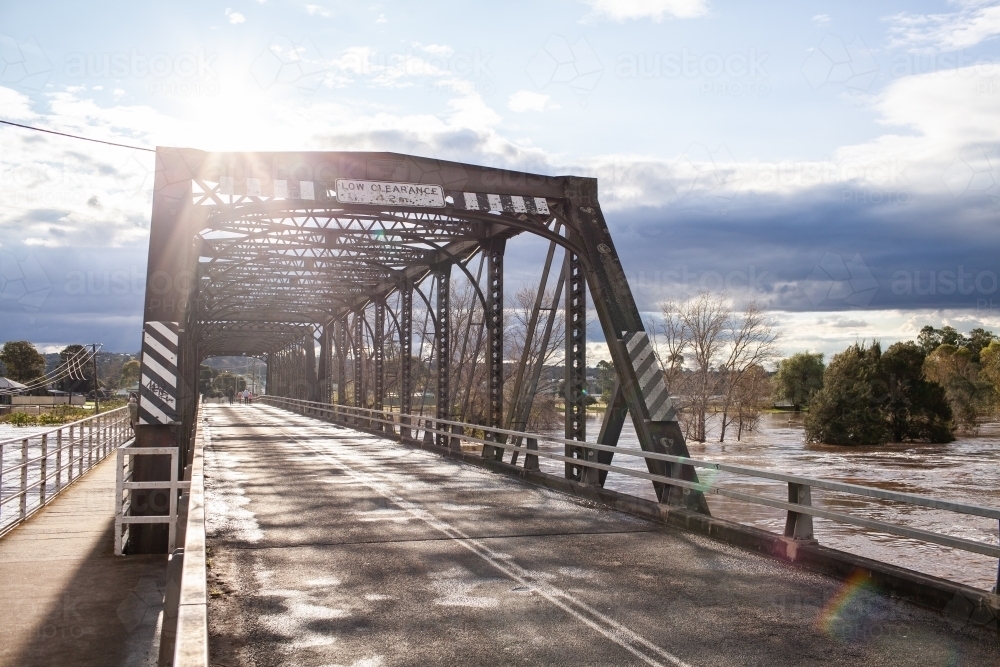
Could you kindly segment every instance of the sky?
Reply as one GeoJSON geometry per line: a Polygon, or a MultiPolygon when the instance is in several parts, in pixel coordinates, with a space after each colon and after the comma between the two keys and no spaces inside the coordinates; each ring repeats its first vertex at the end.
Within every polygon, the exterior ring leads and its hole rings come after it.
{"type": "MultiPolygon", "coordinates": [[[[555,175],[596,176],[600,201],[641,311],[653,315],[665,299],[685,299],[708,289],[741,304],[753,300],[769,308],[783,330],[782,351],[835,353],[855,341],[912,339],[924,324],[1000,329],[1000,50],[1000,5],[987,2],[724,2],[713,0],[561,0],[480,4],[254,0],[100,3],[99,10],[85,3],[36,1],[0,5],[0,119],[141,147],[182,146],[210,150],[358,150],[391,151],[555,175]]],[[[153,154],[0,126],[0,340],[29,339],[46,351],[74,342],[101,342],[111,351],[136,351],[139,343],[152,186],[153,154]]],[[[507,255],[508,285],[528,280],[544,249],[522,238],[507,255]]],[[[607,354],[595,345],[592,360],[607,354]]]]}

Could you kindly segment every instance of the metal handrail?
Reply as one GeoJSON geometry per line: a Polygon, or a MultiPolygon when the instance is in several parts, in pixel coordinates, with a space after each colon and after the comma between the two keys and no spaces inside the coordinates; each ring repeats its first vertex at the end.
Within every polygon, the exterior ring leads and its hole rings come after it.
{"type": "Polygon", "coordinates": [[[178,491],[190,489],[190,481],[179,480],[177,469],[178,447],[145,447],[125,446],[117,449],[116,490],[115,500],[116,506],[115,520],[114,553],[118,556],[123,555],[124,546],[127,541],[123,529],[128,530],[131,524],[147,524],[164,523],[168,524],[168,553],[172,553],[175,547],[178,516],[177,507],[178,491]],[[170,455],[170,480],[131,482],[133,470],[129,469],[126,475],[126,457],[140,455],[170,455]],[[130,515],[131,490],[166,490],[168,494],[167,515],[130,515]],[[126,494],[130,497],[126,505],[126,494]]]}
{"type": "MultiPolygon", "coordinates": [[[[121,407],[85,417],[79,420],[56,426],[48,430],[36,432],[30,435],[31,438],[58,432],[67,428],[78,426],[91,421],[98,417],[115,415],[119,413],[127,414],[128,406],[121,406],[121,407]]],[[[0,441],[0,447],[12,443],[19,443],[24,437],[16,437],[0,441]]]]}
{"type": "Polygon", "coordinates": [[[755,468],[651,452],[645,452],[592,443],[430,417],[352,406],[337,405],[271,396],[261,396],[261,400],[351,417],[393,426],[401,426],[502,449],[525,453],[526,457],[540,457],[570,463],[576,466],[618,473],[682,488],[720,495],[789,512],[784,536],[799,541],[813,541],[811,517],[817,517],[928,542],[1000,559],[1000,547],[981,542],[872,519],[867,519],[811,506],[810,488],[816,488],[1000,520],[1000,509],[936,499],[915,494],[895,492],[859,485],[774,472],[755,468]],[[789,485],[789,502],[727,489],[715,485],[689,481],[609,464],[542,451],[531,445],[539,440],[558,443],[585,450],[606,451],[622,455],[785,482],[789,485]],[[528,440],[528,448],[511,444],[498,439],[479,438],[439,427],[443,426],[483,431],[485,435],[504,435],[528,440]],[[408,425],[402,422],[403,417],[412,420],[408,425]]]}
{"type": "Polygon", "coordinates": [[[0,442],[0,536],[4,535],[48,504],[67,487],[103,460],[113,451],[132,440],[133,436],[127,407],[122,407],[23,437],[11,438],[0,442]],[[9,453],[20,451],[20,457],[9,466],[3,467],[4,453],[9,453]],[[5,506],[16,502],[14,511],[9,517],[5,506]],[[17,481],[12,485],[8,482],[12,477],[17,481]],[[5,496],[4,491],[14,490],[5,496]]]}

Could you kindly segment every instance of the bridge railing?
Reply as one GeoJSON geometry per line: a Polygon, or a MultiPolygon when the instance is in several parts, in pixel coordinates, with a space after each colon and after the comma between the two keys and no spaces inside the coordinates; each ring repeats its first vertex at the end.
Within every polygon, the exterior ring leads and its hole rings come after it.
{"type": "MultiPolygon", "coordinates": [[[[177,536],[178,510],[178,490],[190,489],[190,482],[177,479],[178,471],[177,458],[179,454],[179,447],[146,447],[124,446],[117,450],[115,531],[114,548],[115,555],[121,556],[128,541],[128,533],[132,524],[168,524],[168,542],[167,553],[174,552],[177,536]],[[134,457],[142,455],[170,455],[170,479],[159,481],[133,481],[134,457]],[[132,515],[133,492],[138,490],[145,491],[163,492],[166,499],[162,504],[167,514],[145,515],[132,515]]],[[[159,498],[155,493],[152,498],[159,498]]]]}
{"type": "MultiPolygon", "coordinates": [[[[599,471],[606,471],[782,510],[786,512],[784,537],[798,543],[815,543],[811,518],[815,517],[1000,559],[1000,546],[901,524],[862,517],[813,506],[812,489],[820,489],[873,499],[897,502],[912,506],[946,511],[961,515],[981,517],[997,521],[1000,529],[1000,509],[950,501],[922,495],[898,492],[873,487],[794,475],[745,466],[604,445],[466,423],[350,406],[335,405],[273,396],[261,396],[260,401],[308,416],[336,420],[348,426],[379,430],[394,434],[398,427],[406,438],[409,431],[423,430],[425,443],[431,443],[435,435],[455,449],[463,441],[524,454],[524,468],[537,471],[539,457],[599,471]],[[599,463],[591,453],[604,452],[667,463],[676,471],[683,465],[746,477],[782,482],[788,485],[788,502],[771,497],[731,489],[714,483],[694,482],[611,464],[599,463]],[[557,443],[583,451],[583,456],[578,458],[538,449],[538,441],[557,443]],[[509,436],[514,442],[505,442],[509,436]]],[[[993,591],[1000,591],[1000,560],[998,560],[997,577],[998,585],[993,591]]]]}
{"type": "Polygon", "coordinates": [[[22,437],[0,441],[0,536],[4,535],[53,500],[61,491],[134,437],[130,424],[128,407],[122,407],[64,425],[22,437]]]}

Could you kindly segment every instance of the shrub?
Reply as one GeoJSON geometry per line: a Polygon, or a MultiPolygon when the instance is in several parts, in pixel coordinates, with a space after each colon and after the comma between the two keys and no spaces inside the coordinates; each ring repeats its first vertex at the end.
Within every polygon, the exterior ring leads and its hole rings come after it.
{"type": "Polygon", "coordinates": [[[24,412],[14,412],[9,414],[6,420],[9,423],[15,426],[25,426],[34,425],[38,422],[36,416],[28,414],[24,412]]]}

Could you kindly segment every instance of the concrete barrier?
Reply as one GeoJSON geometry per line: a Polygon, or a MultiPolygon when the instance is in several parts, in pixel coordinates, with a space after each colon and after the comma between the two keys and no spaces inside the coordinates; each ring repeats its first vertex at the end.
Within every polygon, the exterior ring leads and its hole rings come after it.
{"type": "Polygon", "coordinates": [[[195,444],[192,463],[185,469],[185,479],[191,482],[190,491],[182,496],[179,506],[178,535],[183,536],[178,546],[171,555],[168,567],[168,581],[164,604],[164,616],[161,630],[159,667],[208,667],[207,596],[204,491],[204,441],[207,436],[201,427],[200,414],[196,418],[195,444]]]}

